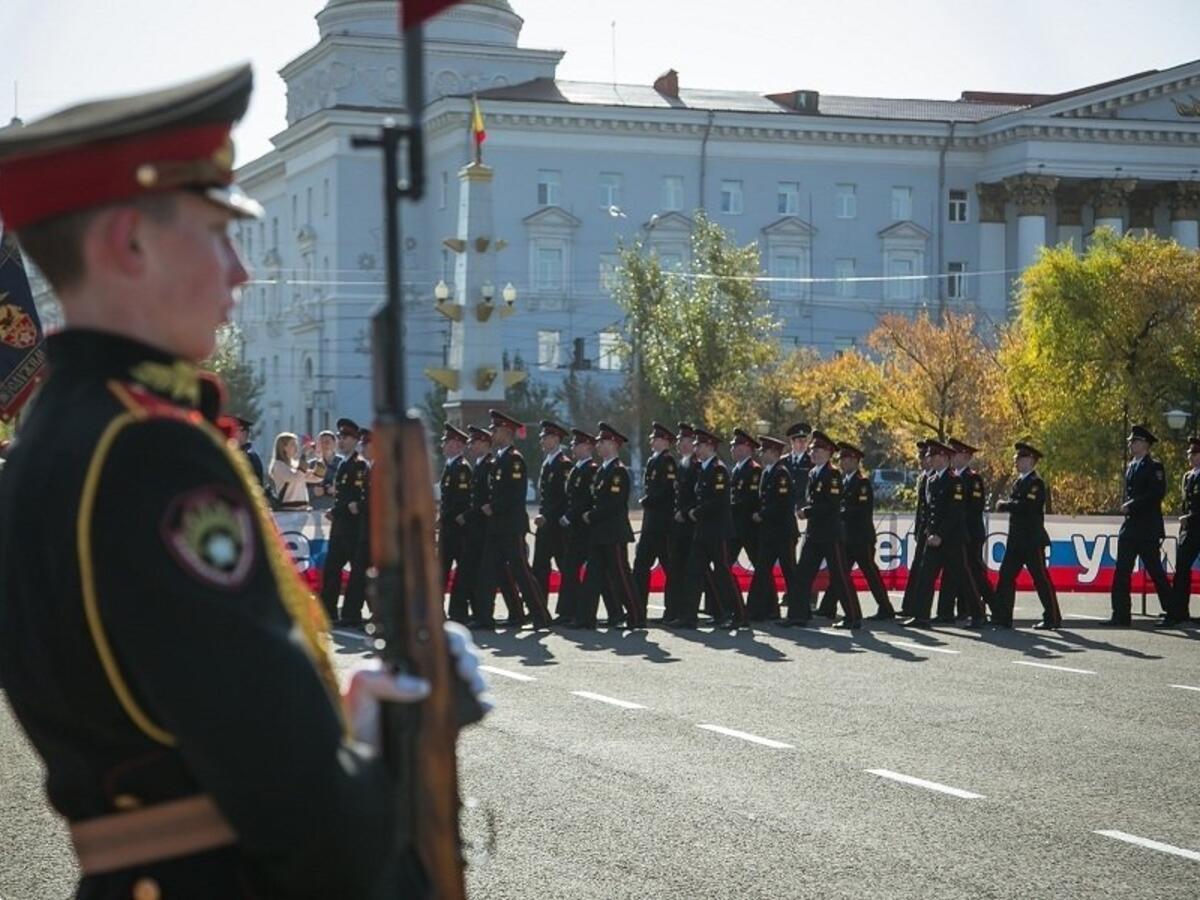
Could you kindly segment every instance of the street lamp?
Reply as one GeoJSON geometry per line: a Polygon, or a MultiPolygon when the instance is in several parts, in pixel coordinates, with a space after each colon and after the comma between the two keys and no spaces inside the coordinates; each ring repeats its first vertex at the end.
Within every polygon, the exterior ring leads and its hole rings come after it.
{"type": "Polygon", "coordinates": [[[518,292],[515,286],[510,282],[504,286],[501,295],[505,305],[500,311],[501,318],[505,318],[511,315],[515,312],[515,303],[518,298],[518,292]]]}
{"type": "Polygon", "coordinates": [[[450,288],[444,280],[440,280],[434,289],[435,303],[435,308],[440,314],[453,321],[461,321],[463,312],[462,305],[449,302],[451,292],[450,288]]]}
{"type": "Polygon", "coordinates": [[[771,423],[764,419],[760,419],[755,422],[755,427],[758,435],[764,435],[769,433],[771,427],[771,423]]]}
{"type": "Polygon", "coordinates": [[[435,298],[439,303],[444,302],[449,299],[450,293],[450,289],[445,280],[440,280],[435,287],[434,292],[435,298]]]}
{"type": "Polygon", "coordinates": [[[1191,414],[1181,409],[1176,408],[1166,412],[1165,417],[1168,425],[1174,432],[1179,432],[1186,426],[1191,414]]]}

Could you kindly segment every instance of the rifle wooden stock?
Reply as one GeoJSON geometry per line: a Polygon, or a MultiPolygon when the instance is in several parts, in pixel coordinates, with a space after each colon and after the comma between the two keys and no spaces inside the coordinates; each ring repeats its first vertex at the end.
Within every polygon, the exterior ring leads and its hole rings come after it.
{"type": "Polygon", "coordinates": [[[420,420],[401,418],[377,421],[373,437],[375,460],[372,474],[370,516],[372,560],[377,570],[375,604],[385,635],[384,660],[429,681],[432,691],[425,701],[414,707],[386,705],[384,754],[396,777],[400,840],[414,845],[433,898],[437,900],[466,900],[458,816],[459,800],[455,746],[459,727],[456,713],[458,677],[454,670],[443,633],[443,584],[435,551],[432,476],[424,430],[420,420]]]}

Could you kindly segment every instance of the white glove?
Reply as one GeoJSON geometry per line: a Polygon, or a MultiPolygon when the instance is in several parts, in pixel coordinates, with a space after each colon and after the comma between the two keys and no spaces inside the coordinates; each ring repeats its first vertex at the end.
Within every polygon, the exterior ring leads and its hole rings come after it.
{"type": "MultiPolygon", "coordinates": [[[[404,703],[415,703],[425,699],[430,694],[430,685],[426,679],[406,674],[393,674],[381,662],[376,661],[373,665],[359,669],[352,676],[344,699],[355,740],[378,749],[381,745],[380,703],[384,701],[404,703]]],[[[478,652],[469,631],[459,623],[447,622],[444,626],[447,644],[456,675],[467,684],[486,714],[495,706],[487,696],[488,685],[479,669],[478,652]]]]}

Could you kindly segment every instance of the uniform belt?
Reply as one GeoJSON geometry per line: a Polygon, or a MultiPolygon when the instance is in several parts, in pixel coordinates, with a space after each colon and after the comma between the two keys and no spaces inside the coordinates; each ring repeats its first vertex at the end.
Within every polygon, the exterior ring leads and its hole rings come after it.
{"type": "Polygon", "coordinates": [[[86,875],[97,875],[216,849],[236,843],[236,834],[208,795],[198,795],[136,810],[72,823],[70,827],[71,838],[82,872],[86,875]]]}

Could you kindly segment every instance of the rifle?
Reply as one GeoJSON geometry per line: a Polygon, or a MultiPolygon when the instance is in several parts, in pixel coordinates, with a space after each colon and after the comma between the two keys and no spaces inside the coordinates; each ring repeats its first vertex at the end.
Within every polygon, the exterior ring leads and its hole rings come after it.
{"type": "Polygon", "coordinates": [[[375,644],[388,667],[425,678],[431,685],[430,697],[416,705],[384,704],[384,759],[396,781],[398,841],[408,861],[419,864],[430,899],[465,900],[455,744],[459,727],[482,719],[483,710],[453,669],[444,635],[443,586],[434,543],[433,478],[424,426],[405,406],[404,331],[401,302],[399,202],[403,196],[417,201],[423,192],[424,166],[421,114],[423,103],[423,33],[420,25],[405,30],[409,123],[404,129],[388,118],[377,137],[353,137],[352,146],[383,150],[387,267],[386,301],[372,322],[375,461],[371,481],[370,528],[372,563],[377,572],[372,585],[374,609],[382,639],[375,644]],[[409,183],[400,185],[398,157],[402,141],[408,141],[409,183]]]}

